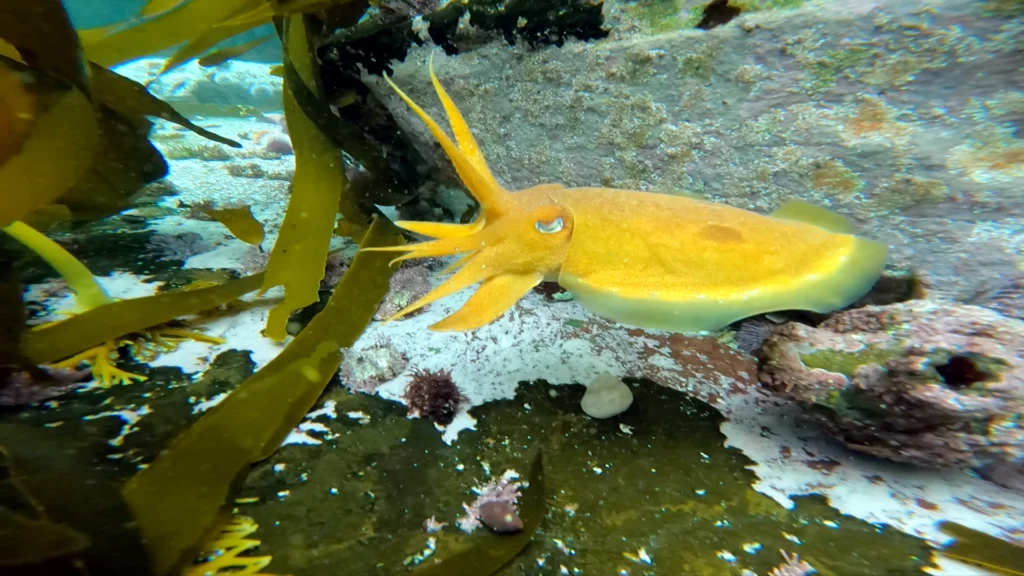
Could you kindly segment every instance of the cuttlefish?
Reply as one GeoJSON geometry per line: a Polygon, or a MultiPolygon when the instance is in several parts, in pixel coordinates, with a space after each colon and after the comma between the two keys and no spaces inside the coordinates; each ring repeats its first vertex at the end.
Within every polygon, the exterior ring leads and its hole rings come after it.
{"type": "Polygon", "coordinates": [[[395,222],[400,228],[435,239],[405,246],[364,248],[368,250],[409,252],[394,260],[461,255],[445,272],[455,272],[431,291],[390,318],[396,319],[480,282],[480,286],[460,309],[429,327],[436,331],[468,331],[495,321],[541,281],[556,281],[588,310],[607,319],[644,328],[684,332],[713,331],[745,317],[781,310],[830,311],[845,307],[864,295],[880,277],[887,255],[886,245],[855,235],[852,225],[837,214],[800,201],[790,201],[769,216],[689,196],[593,187],[569,188],[559,184],[544,184],[512,192],[497,183],[464,118],[438,80],[430,63],[430,76],[456,141],[386,76],[387,82],[429,129],[449,157],[462,183],[481,205],[477,218],[468,224],[409,221],[395,222]]]}

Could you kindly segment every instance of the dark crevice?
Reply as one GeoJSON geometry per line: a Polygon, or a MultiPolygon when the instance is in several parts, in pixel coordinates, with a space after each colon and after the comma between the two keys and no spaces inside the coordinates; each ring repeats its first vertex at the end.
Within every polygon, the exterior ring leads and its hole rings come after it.
{"type": "Polygon", "coordinates": [[[729,5],[729,0],[712,0],[703,10],[702,17],[696,27],[697,29],[708,30],[727,23],[741,14],[741,9],[737,7],[729,5]]]}
{"type": "Polygon", "coordinates": [[[949,358],[946,363],[935,368],[944,383],[952,388],[959,389],[969,387],[976,383],[983,382],[989,379],[991,375],[980,369],[972,359],[966,356],[960,355],[954,355],[949,358]]]}

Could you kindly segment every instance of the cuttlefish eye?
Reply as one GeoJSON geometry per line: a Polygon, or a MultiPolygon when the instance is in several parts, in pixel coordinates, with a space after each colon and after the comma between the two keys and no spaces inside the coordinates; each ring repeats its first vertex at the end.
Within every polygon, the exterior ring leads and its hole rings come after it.
{"type": "Polygon", "coordinates": [[[564,225],[563,217],[559,216],[549,221],[541,220],[535,221],[535,227],[537,231],[543,234],[551,234],[559,232],[563,229],[564,225]]]}

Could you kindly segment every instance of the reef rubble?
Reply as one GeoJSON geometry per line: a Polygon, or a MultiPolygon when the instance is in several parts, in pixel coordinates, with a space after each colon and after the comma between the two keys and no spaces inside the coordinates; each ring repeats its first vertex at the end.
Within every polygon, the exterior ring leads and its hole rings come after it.
{"type": "Polygon", "coordinates": [[[806,406],[809,417],[826,428],[852,450],[895,461],[930,467],[977,467],[996,462],[1014,463],[1024,459],[1024,376],[1024,322],[981,307],[920,300],[880,307],[872,306],[839,313],[816,327],[792,323],[777,328],[762,347],[766,358],[760,373],[761,382],[781,396],[806,406]]]}

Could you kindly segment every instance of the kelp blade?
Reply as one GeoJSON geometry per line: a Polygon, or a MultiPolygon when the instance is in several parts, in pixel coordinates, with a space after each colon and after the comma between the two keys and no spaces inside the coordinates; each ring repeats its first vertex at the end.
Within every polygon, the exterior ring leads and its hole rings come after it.
{"type": "Polygon", "coordinates": [[[60,0],[46,0],[18,1],[8,0],[0,3],[0,38],[4,38],[18,49],[23,59],[30,67],[47,72],[75,86],[86,95],[90,93],[88,73],[86,69],[78,36],[75,32],[60,0]]]}
{"type": "Polygon", "coordinates": [[[199,65],[205,67],[216,66],[241,55],[257,47],[271,39],[274,36],[264,36],[246,42],[218,49],[204,56],[197,61],[199,65]]]}
{"type": "MultiPolygon", "coordinates": [[[[207,52],[223,41],[249,30],[261,23],[211,26],[179,48],[166,60],[157,77],[207,52]]],[[[226,17],[229,18],[245,12],[261,4],[265,0],[248,0],[226,17]]]]}
{"type": "Polygon", "coordinates": [[[998,574],[1013,576],[1024,576],[1024,547],[1016,546],[984,533],[953,522],[942,522],[939,526],[941,530],[956,537],[956,542],[942,550],[941,554],[965,563],[981,567],[998,574]]]}
{"type": "Polygon", "coordinates": [[[286,326],[291,313],[318,300],[318,292],[334,227],[340,197],[346,184],[340,151],[305,114],[293,98],[288,81],[284,87],[284,107],[295,156],[295,168],[288,208],[266,268],[266,288],[276,285],[285,286],[285,298],[270,311],[265,332],[270,338],[280,341],[287,335],[286,326]]]}
{"type": "Polygon", "coordinates": [[[182,126],[205,138],[236,148],[241,148],[241,144],[233,140],[218,135],[196,125],[179,113],[170,105],[152,95],[143,85],[94,63],[90,63],[93,76],[94,97],[97,102],[105,105],[124,117],[130,119],[143,119],[147,116],[158,117],[182,126]]]}
{"type": "MultiPolygon", "coordinates": [[[[340,348],[351,346],[361,335],[387,291],[392,270],[388,266],[389,258],[381,253],[359,253],[320,314],[269,364],[239,385],[231,394],[180,436],[164,453],[127,483],[123,491],[143,531],[158,574],[165,574],[187,560],[216,530],[227,513],[232,491],[247,473],[249,465],[272,454],[313,405],[340,364],[340,348]]],[[[385,219],[378,219],[367,234],[364,245],[385,245],[402,241],[400,233],[385,219]]]]}
{"type": "Polygon", "coordinates": [[[547,514],[546,503],[546,492],[542,454],[539,450],[531,466],[529,485],[522,499],[520,515],[524,524],[524,529],[513,535],[500,535],[488,534],[485,541],[451,557],[412,572],[416,576],[490,576],[514,559],[529,543],[547,514]]]}
{"type": "Polygon", "coordinates": [[[22,344],[22,351],[25,356],[39,364],[53,362],[130,333],[139,331],[230,302],[261,287],[264,280],[262,273],[226,282],[220,285],[193,290],[167,292],[148,297],[123,300],[99,307],[68,319],[26,332],[22,344]]]}
{"type": "Polygon", "coordinates": [[[95,42],[85,44],[85,52],[88,59],[105,67],[109,67],[152,54],[191,40],[207,26],[211,26],[232,14],[239,8],[253,0],[192,0],[181,3],[175,7],[152,18],[101,38],[95,42]]]}
{"type": "MultiPolygon", "coordinates": [[[[55,102],[39,117],[19,152],[0,165],[0,180],[4,187],[4,201],[0,205],[0,227],[23,218],[36,209],[52,203],[74,185],[91,166],[99,136],[99,131],[92,103],[78,88],[72,88],[56,98],[55,102]]],[[[0,66],[6,66],[10,61],[0,61],[0,66]]]]}
{"type": "Polygon", "coordinates": [[[245,206],[241,207],[216,209],[201,206],[200,210],[223,225],[237,238],[251,245],[259,246],[262,242],[265,234],[263,226],[252,214],[250,207],[245,206]]]}

